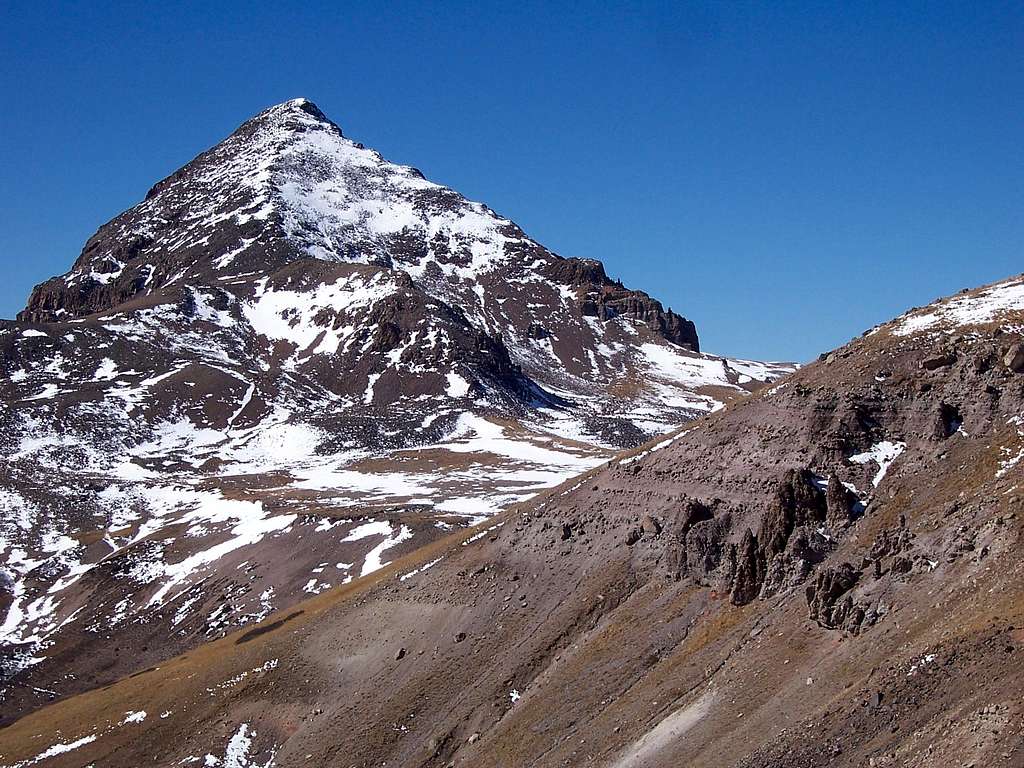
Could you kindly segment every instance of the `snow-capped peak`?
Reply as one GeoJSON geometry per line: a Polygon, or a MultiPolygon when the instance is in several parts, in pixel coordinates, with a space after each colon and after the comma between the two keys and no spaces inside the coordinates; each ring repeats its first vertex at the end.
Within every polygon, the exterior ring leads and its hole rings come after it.
{"type": "Polygon", "coordinates": [[[476,520],[606,459],[616,447],[633,445],[736,398],[787,369],[701,355],[695,326],[648,296],[609,279],[599,262],[560,258],[488,208],[346,137],[311,101],[296,99],[269,108],[151,189],[143,201],[98,230],[70,271],[37,287],[18,323],[0,324],[0,369],[8,375],[0,418],[0,455],[7,470],[0,485],[0,541],[17,542],[0,566],[15,575],[13,598],[0,627],[34,661],[64,624],[81,636],[77,606],[89,604],[91,627],[116,628],[138,612],[175,602],[162,627],[202,627],[205,634],[236,626],[331,584],[321,561],[339,545],[352,552],[351,521],[301,522],[318,508],[409,505],[422,523],[381,521],[369,527],[381,540],[345,557],[379,569],[383,550],[440,531],[422,511],[433,508],[447,531],[451,514],[476,520]],[[210,604],[203,582],[226,583],[244,546],[253,563],[268,563],[262,552],[309,552],[288,560],[317,578],[296,580],[273,564],[266,590],[253,590],[246,608],[236,599],[210,604]],[[104,607],[110,588],[86,597],[79,582],[116,558],[125,566],[112,568],[120,598],[104,607]],[[79,547],[80,533],[116,549],[79,547]]]}
{"type": "Polygon", "coordinates": [[[331,126],[340,133],[340,128],[332,121],[326,115],[315,103],[305,97],[298,97],[279,103],[267,108],[248,120],[235,133],[243,131],[247,125],[260,122],[267,123],[289,124],[294,128],[298,128],[304,124],[308,125],[311,122],[318,122],[331,126]]]}

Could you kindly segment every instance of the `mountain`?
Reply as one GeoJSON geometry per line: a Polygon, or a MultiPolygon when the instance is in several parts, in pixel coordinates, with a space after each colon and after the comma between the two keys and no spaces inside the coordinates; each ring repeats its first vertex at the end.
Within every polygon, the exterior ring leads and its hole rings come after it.
{"type": "Polygon", "coordinates": [[[528,237],[512,222],[349,139],[309,101],[299,99],[270,108],[151,189],[143,201],[96,231],[69,272],[38,285],[16,322],[0,322],[0,642],[4,722],[56,698],[113,682],[376,569],[480,521],[702,414],[735,402],[793,368],[702,354],[695,326],[647,295],[609,279],[599,261],[561,258],[528,237]]]}
{"type": "Polygon", "coordinates": [[[1024,275],[912,310],[749,397],[520,504],[473,528],[432,543],[359,580],[316,597],[154,668],[31,714],[2,731],[2,760],[23,766],[44,755],[48,765],[166,765],[613,766],[1020,766],[1024,760],[1024,594],[1022,459],[1024,455],[1024,275]]]}

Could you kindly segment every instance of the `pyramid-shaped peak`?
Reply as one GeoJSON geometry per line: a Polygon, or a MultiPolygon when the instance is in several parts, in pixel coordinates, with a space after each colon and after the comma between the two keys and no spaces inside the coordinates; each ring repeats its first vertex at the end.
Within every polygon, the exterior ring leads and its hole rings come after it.
{"type": "Polygon", "coordinates": [[[315,103],[308,99],[300,97],[289,100],[275,105],[264,111],[264,114],[284,114],[300,112],[319,120],[330,122],[326,116],[315,103]]]}
{"type": "Polygon", "coordinates": [[[264,126],[269,124],[286,128],[302,130],[319,126],[328,127],[334,132],[341,133],[340,128],[324,114],[322,110],[311,100],[304,98],[293,98],[270,107],[257,114],[241,126],[240,130],[256,125],[264,126]]]}

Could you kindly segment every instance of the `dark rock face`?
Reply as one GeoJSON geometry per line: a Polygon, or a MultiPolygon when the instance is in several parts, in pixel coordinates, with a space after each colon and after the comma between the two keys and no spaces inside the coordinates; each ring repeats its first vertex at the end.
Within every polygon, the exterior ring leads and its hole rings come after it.
{"type": "Polygon", "coordinates": [[[806,590],[809,617],[823,627],[831,629],[842,628],[855,632],[864,619],[864,610],[855,603],[849,593],[856,585],[862,573],[849,563],[842,563],[835,567],[829,567],[819,572],[815,580],[806,590]]]}
{"type": "Polygon", "coordinates": [[[620,317],[630,318],[644,323],[661,336],[675,344],[695,352],[699,352],[699,341],[694,324],[669,310],[665,311],[659,302],[642,293],[626,290],[619,284],[613,284],[609,281],[604,284],[581,292],[582,296],[579,303],[579,311],[585,316],[607,321],[620,317]]]}
{"type": "Polygon", "coordinates": [[[597,286],[608,286],[613,284],[606,274],[602,263],[598,260],[574,258],[567,258],[546,264],[546,276],[554,281],[580,287],[597,286]]]}
{"type": "Polygon", "coordinates": [[[149,277],[154,287],[158,286],[161,278],[154,278],[151,266],[141,259],[144,251],[154,244],[154,237],[141,234],[133,234],[123,238],[109,238],[102,229],[89,239],[75,264],[76,268],[91,268],[91,276],[85,277],[76,284],[69,284],[64,277],[55,277],[35,287],[28,300],[26,307],[18,316],[18,321],[38,323],[72,319],[103,311],[131,300],[145,288],[149,277]]]}
{"type": "MultiPolygon", "coordinates": [[[[827,521],[828,511],[826,495],[816,486],[812,473],[807,470],[790,469],[784,474],[763,517],[757,535],[749,527],[744,531],[739,543],[731,545],[729,574],[731,599],[734,605],[743,605],[759,597],[768,597],[786,587],[801,582],[810,572],[812,567],[824,558],[829,548],[828,540],[816,529],[827,521]]],[[[726,530],[718,529],[721,536],[726,530]]]]}
{"type": "MultiPolygon", "coordinates": [[[[822,358],[817,376],[796,376],[770,395],[770,401],[782,400],[789,404],[776,423],[752,425],[755,436],[741,430],[708,442],[675,466],[657,455],[615,470],[616,477],[636,485],[638,495],[664,525],[663,572],[672,580],[688,579],[727,595],[734,606],[784,594],[809,580],[814,616],[825,626],[856,632],[876,622],[888,608],[877,592],[937,567],[943,556],[954,561],[982,550],[970,537],[946,546],[945,554],[923,551],[905,522],[878,531],[853,579],[847,569],[822,570],[881,500],[874,488],[891,477],[890,462],[904,467],[906,443],[913,439],[925,451],[956,451],[975,430],[1000,429],[1022,393],[1012,386],[1011,368],[977,361],[997,361],[1006,355],[1006,340],[999,328],[971,336],[942,333],[933,342],[918,339],[881,341],[870,336],[822,358]],[[802,433],[806,441],[797,453],[785,453],[798,465],[771,479],[772,469],[785,459],[760,452],[764,440],[786,440],[802,433]],[[668,485],[664,500],[646,489],[648,483],[668,485]],[[800,427],[788,422],[789,414],[800,412],[800,427]],[[861,382],[853,393],[848,389],[850,379],[861,382]],[[740,504],[737,487],[746,488],[740,504]],[[863,579],[862,571],[876,576],[863,579]]],[[[645,551],[644,558],[633,557],[634,566],[642,573],[654,555],[645,551]]],[[[638,529],[633,536],[638,545],[646,541],[638,529]]],[[[1006,448],[1003,454],[1012,460],[1015,449],[1006,448]]],[[[688,436],[679,443],[702,444],[688,436]]]]}
{"type": "Polygon", "coordinates": [[[579,297],[579,311],[585,316],[608,320],[621,316],[641,321],[664,338],[678,345],[699,352],[699,341],[694,324],[670,310],[666,311],[658,301],[641,292],[628,290],[619,283],[608,278],[601,263],[593,260],[575,259],[562,259],[548,266],[546,273],[551,279],[574,286],[579,297]]]}
{"type": "Polygon", "coordinates": [[[951,366],[956,360],[954,353],[947,352],[929,357],[921,361],[921,368],[928,371],[932,371],[951,366]]]}
{"type": "Polygon", "coordinates": [[[842,484],[837,475],[833,474],[829,478],[826,492],[827,524],[833,531],[840,531],[853,521],[859,502],[856,495],[842,484]]]}
{"type": "Polygon", "coordinates": [[[731,600],[734,605],[743,605],[755,599],[760,592],[764,577],[764,557],[757,538],[749,528],[747,528],[739,545],[735,550],[735,564],[733,568],[735,573],[731,594],[731,600]]]}
{"type": "Polygon", "coordinates": [[[939,439],[944,439],[953,436],[960,428],[963,422],[963,418],[956,406],[946,403],[941,403],[939,407],[934,429],[934,436],[939,439]]]}
{"type": "Polygon", "coordinates": [[[686,538],[686,557],[687,571],[700,583],[706,583],[709,576],[717,571],[722,562],[726,551],[725,538],[730,529],[730,520],[726,515],[697,522],[693,525],[686,538]]]}
{"type": "Polygon", "coordinates": [[[769,509],[762,522],[760,538],[763,542],[764,558],[769,559],[784,551],[791,535],[796,527],[824,523],[827,515],[827,499],[815,485],[811,473],[807,470],[792,469],[787,471],[777,489],[775,502],[769,509]]]}

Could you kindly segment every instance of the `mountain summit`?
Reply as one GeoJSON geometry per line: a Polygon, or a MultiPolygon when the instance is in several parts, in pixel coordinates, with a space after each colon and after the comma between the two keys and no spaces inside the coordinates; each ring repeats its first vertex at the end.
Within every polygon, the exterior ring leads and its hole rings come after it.
{"type": "MultiPolygon", "coordinates": [[[[496,323],[495,312],[477,286],[484,276],[498,271],[533,272],[535,277],[593,282],[599,289],[611,285],[598,263],[559,259],[526,236],[515,224],[446,187],[427,181],[417,169],[388,162],[377,153],[349,140],[311,101],[296,99],[270,108],[243,124],[226,140],[151,188],[145,201],[102,228],[87,244],[71,272],[37,288],[20,320],[51,321],[105,310],[140,293],[150,294],[174,283],[257,269],[264,273],[302,257],[396,268],[453,299],[461,299],[480,324],[496,323]]],[[[698,342],[694,325],[647,299],[632,312],[670,341],[697,351],[698,342]]],[[[616,312],[614,299],[602,312],[616,312]]],[[[643,294],[628,293],[634,301],[643,294]]],[[[596,306],[587,308],[597,317],[596,306]]]]}
{"type": "Polygon", "coordinates": [[[350,139],[309,100],[295,98],[252,117],[224,141],[153,187],[144,201],[108,223],[90,238],[70,272],[37,286],[18,320],[25,322],[67,322],[128,306],[151,306],[167,302],[219,306],[237,331],[250,329],[274,350],[290,344],[292,368],[307,370],[328,368],[359,373],[325,383],[338,396],[365,394],[371,376],[376,376],[373,402],[388,403],[407,395],[440,394],[450,372],[525,402],[538,395],[538,387],[570,395],[593,395],[630,386],[659,416],[635,430],[614,403],[605,399],[591,431],[614,444],[631,444],[723,399],[710,389],[732,390],[773,377],[772,369],[686,354],[700,350],[695,326],[645,294],[609,279],[599,261],[561,258],[526,236],[517,225],[446,187],[427,181],[417,169],[392,163],[350,139]],[[686,390],[663,397],[632,384],[649,372],[686,390]],[[355,335],[376,334],[370,348],[352,347],[355,335]],[[403,355],[416,358],[416,371],[402,365],[403,355]],[[291,307],[284,293],[307,297],[291,307]],[[371,349],[385,357],[374,361],[366,355],[371,349]],[[348,308],[361,316],[353,323],[348,308]]]}

